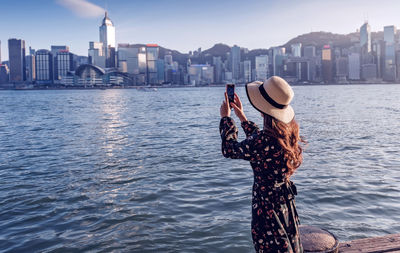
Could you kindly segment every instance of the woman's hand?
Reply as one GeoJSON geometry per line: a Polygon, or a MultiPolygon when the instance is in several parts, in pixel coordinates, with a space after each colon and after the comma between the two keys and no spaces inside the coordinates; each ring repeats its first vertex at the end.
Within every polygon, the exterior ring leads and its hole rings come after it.
{"type": "Polygon", "coordinates": [[[225,93],[225,99],[222,103],[220,108],[220,112],[221,118],[226,117],[230,117],[231,110],[230,109],[228,97],[226,91],[225,93]]]}
{"type": "Polygon", "coordinates": [[[247,119],[243,111],[243,107],[240,99],[236,93],[234,95],[234,102],[230,104],[234,110],[235,112],[235,113],[240,120],[242,122],[247,121],[247,119]]]}

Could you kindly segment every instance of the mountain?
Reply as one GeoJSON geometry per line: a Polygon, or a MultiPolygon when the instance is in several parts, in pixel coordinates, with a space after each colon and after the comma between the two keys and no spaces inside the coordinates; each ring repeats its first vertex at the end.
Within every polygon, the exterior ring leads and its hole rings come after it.
{"type": "Polygon", "coordinates": [[[328,45],[342,47],[349,47],[359,40],[359,33],[351,33],[346,35],[342,34],[336,34],[328,32],[313,32],[301,35],[300,35],[288,41],[286,44],[282,45],[287,50],[291,51],[291,45],[297,43],[302,43],[303,46],[310,45],[314,45],[317,49],[321,48],[325,45],[328,45]]]}
{"type": "MultiPolygon", "coordinates": [[[[323,46],[328,44],[334,47],[341,47],[346,48],[350,47],[359,41],[359,33],[357,32],[346,34],[336,34],[328,32],[324,32],[313,32],[300,35],[290,40],[282,46],[286,48],[287,52],[291,52],[291,45],[297,43],[302,43],[303,46],[312,45],[316,46],[317,49],[321,49],[323,46]]],[[[221,57],[223,61],[227,59],[227,53],[231,52],[231,47],[223,43],[219,43],[208,49],[203,51],[198,55],[190,57],[192,64],[203,64],[207,63],[212,64],[214,56],[221,57]]],[[[178,62],[181,65],[185,65],[190,55],[179,52],[179,51],[166,48],[159,46],[159,56],[162,60],[166,54],[172,54],[173,60],[178,62]]],[[[268,55],[268,49],[255,49],[246,52],[242,51],[242,60],[250,60],[254,63],[256,55],[268,55]]],[[[383,31],[371,33],[372,40],[383,40],[383,31]]],[[[135,44],[135,46],[146,46],[143,44],[135,44]]]]}
{"type": "Polygon", "coordinates": [[[201,53],[202,54],[205,56],[210,55],[214,56],[218,56],[225,57],[227,53],[231,51],[231,47],[225,44],[219,43],[220,44],[216,44],[211,48],[206,50],[201,53]]]}

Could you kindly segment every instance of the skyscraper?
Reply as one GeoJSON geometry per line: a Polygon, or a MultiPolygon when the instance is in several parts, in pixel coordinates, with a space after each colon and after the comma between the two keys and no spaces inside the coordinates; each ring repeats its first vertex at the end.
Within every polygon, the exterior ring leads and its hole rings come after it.
{"type": "Polygon", "coordinates": [[[130,74],[139,74],[139,68],[138,59],[139,47],[129,44],[123,43],[125,44],[118,44],[118,65],[121,70],[124,70],[125,65],[126,66],[126,72],[130,74]]]}
{"type": "MultiPolygon", "coordinates": [[[[102,24],[99,28],[100,42],[103,43],[103,51],[104,55],[106,58],[106,67],[116,67],[111,65],[114,62],[115,64],[115,60],[113,61],[112,58],[113,57],[111,48],[115,49],[116,45],[115,34],[115,28],[112,22],[109,18],[107,12],[105,12],[105,16],[103,19],[102,24]]],[[[115,58],[115,53],[114,56],[115,58]]]]}
{"type": "Polygon", "coordinates": [[[66,77],[69,71],[73,71],[74,67],[73,54],[66,50],[65,51],[61,51],[57,52],[55,57],[54,58],[55,61],[54,66],[55,66],[54,71],[55,80],[60,80],[64,77],[66,77]]]}
{"type": "Polygon", "coordinates": [[[26,80],[26,74],[25,53],[25,42],[24,40],[16,39],[8,39],[9,58],[10,78],[10,82],[14,83],[17,82],[22,82],[26,80]]]}
{"type": "Polygon", "coordinates": [[[66,76],[66,69],[71,70],[68,64],[68,68],[66,68],[65,61],[69,60],[71,57],[71,63],[69,64],[72,64],[72,54],[69,53],[69,46],[64,45],[60,46],[51,45],[51,51],[53,57],[53,73],[54,75],[53,80],[60,80],[62,76],[66,76]],[[64,56],[60,57],[57,59],[59,53],[62,53],[64,56]],[[70,56],[65,56],[67,53],[70,56]],[[60,66],[57,64],[61,64],[60,66]],[[60,59],[63,58],[63,60],[60,59]]]}
{"type": "Polygon", "coordinates": [[[371,29],[369,24],[367,23],[369,22],[366,22],[361,26],[360,31],[360,45],[362,49],[363,54],[370,53],[371,51],[371,29]]]}
{"type": "Polygon", "coordinates": [[[146,47],[146,54],[147,74],[147,84],[158,84],[157,65],[158,56],[159,48],[157,44],[147,44],[146,47]]]}
{"type": "Polygon", "coordinates": [[[304,57],[311,58],[312,58],[316,56],[316,50],[315,46],[311,45],[307,46],[305,46],[304,49],[304,57]]]}
{"type": "Polygon", "coordinates": [[[350,53],[348,56],[348,65],[349,71],[348,69],[349,75],[350,76],[348,76],[350,80],[359,80],[360,78],[360,54],[356,53],[350,53]]]}
{"type": "Polygon", "coordinates": [[[283,61],[285,57],[285,53],[286,53],[285,47],[274,47],[272,50],[272,74],[275,75],[281,75],[281,70],[283,65],[283,61]]]}
{"type": "Polygon", "coordinates": [[[35,56],[34,54],[30,54],[26,56],[26,79],[28,82],[32,82],[36,80],[36,65],[35,56]]]}
{"type": "Polygon", "coordinates": [[[0,85],[3,84],[7,84],[9,81],[9,71],[8,66],[4,64],[0,64],[0,85]]]}
{"type": "Polygon", "coordinates": [[[49,84],[53,82],[53,56],[50,51],[43,49],[41,50],[36,51],[35,55],[36,67],[36,79],[37,83],[42,84],[49,84]]]}
{"type": "Polygon", "coordinates": [[[255,56],[255,79],[261,81],[263,81],[267,79],[268,77],[268,69],[269,65],[268,60],[268,56],[266,55],[255,56]]]}
{"type": "Polygon", "coordinates": [[[240,78],[240,57],[241,59],[240,51],[240,47],[239,47],[236,45],[234,45],[231,49],[231,54],[232,72],[232,78],[234,82],[239,80],[240,78]]]}
{"type": "Polygon", "coordinates": [[[333,81],[333,68],[332,57],[332,53],[331,49],[329,45],[325,45],[322,50],[322,76],[323,80],[325,83],[329,83],[333,81]]]}
{"type": "Polygon", "coordinates": [[[243,61],[243,72],[244,82],[247,83],[251,82],[252,77],[251,66],[251,62],[250,60],[247,60],[243,61]]]}
{"type": "Polygon", "coordinates": [[[384,29],[385,54],[384,74],[383,76],[385,81],[395,81],[396,79],[396,72],[395,51],[395,34],[396,30],[395,26],[385,26],[384,29]]]}
{"type": "Polygon", "coordinates": [[[214,82],[217,83],[222,83],[222,60],[220,56],[216,57],[216,56],[213,57],[214,75],[214,82]]]}
{"type": "Polygon", "coordinates": [[[51,50],[50,50],[54,57],[55,57],[58,52],[63,52],[68,51],[69,53],[69,46],[64,45],[60,46],[56,46],[52,45],[51,48],[51,50]]]}
{"type": "Polygon", "coordinates": [[[91,64],[104,68],[106,67],[106,63],[105,56],[103,56],[103,43],[99,42],[89,42],[88,56],[89,58],[89,64],[91,64]]]}
{"type": "Polygon", "coordinates": [[[301,52],[302,44],[300,43],[294,43],[296,44],[292,44],[291,47],[292,52],[292,56],[297,57],[301,57],[301,52]]]}

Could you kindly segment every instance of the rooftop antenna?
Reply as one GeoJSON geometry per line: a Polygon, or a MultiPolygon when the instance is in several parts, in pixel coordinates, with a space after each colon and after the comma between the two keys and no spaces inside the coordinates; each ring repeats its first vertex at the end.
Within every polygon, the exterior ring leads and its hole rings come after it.
{"type": "Polygon", "coordinates": [[[108,14],[108,2],[109,1],[105,0],[105,15],[107,18],[108,14]]]}

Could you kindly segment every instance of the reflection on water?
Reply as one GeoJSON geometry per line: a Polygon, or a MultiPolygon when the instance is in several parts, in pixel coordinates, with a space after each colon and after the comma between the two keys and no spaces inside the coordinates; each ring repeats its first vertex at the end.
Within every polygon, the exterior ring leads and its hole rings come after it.
{"type": "MultiPolygon", "coordinates": [[[[223,98],[223,88],[161,89],[157,92],[141,92],[134,90],[25,91],[0,91],[0,177],[4,181],[0,186],[0,251],[66,251],[191,252],[252,252],[250,228],[252,173],[248,162],[227,160],[220,155],[219,120],[219,105],[223,98]]],[[[400,91],[396,85],[373,86],[341,86],[293,87],[296,94],[294,104],[301,130],[309,142],[302,165],[294,179],[298,187],[297,206],[302,223],[321,226],[333,232],[342,240],[400,232],[400,196],[399,151],[400,91]]],[[[238,88],[249,118],[261,123],[259,114],[251,108],[245,96],[244,88],[238,88]]]]}

